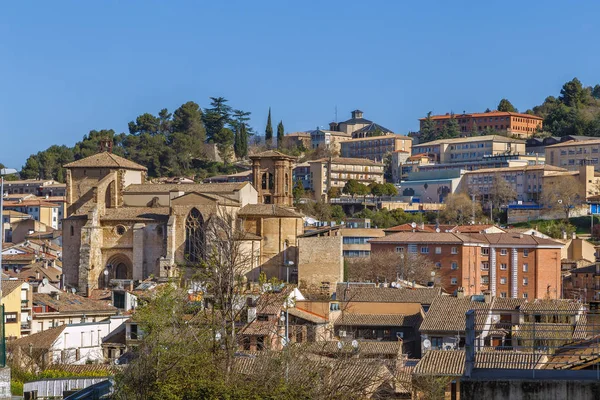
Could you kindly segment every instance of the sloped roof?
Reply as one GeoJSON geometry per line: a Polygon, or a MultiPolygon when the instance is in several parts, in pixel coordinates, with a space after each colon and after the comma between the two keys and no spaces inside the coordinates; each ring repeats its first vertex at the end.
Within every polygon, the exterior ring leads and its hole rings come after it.
{"type": "Polygon", "coordinates": [[[24,282],[21,280],[7,280],[3,279],[2,282],[2,295],[5,296],[9,295],[11,293],[18,288],[22,288],[21,287],[24,282]]]}
{"type": "Polygon", "coordinates": [[[117,310],[114,306],[110,306],[101,301],[97,301],[74,294],[66,292],[59,292],[59,300],[51,296],[53,295],[42,293],[33,293],[33,303],[36,304],[47,305],[60,312],[91,312],[95,311],[102,312],[116,312],[117,310]]]}
{"type": "Polygon", "coordinates": [[[434,300],[426,314],[420,327],[420,331],[430,331],[451,332],[455,333],[465,331],[466,327],[466,312],[472,309],[479,310],[489,310],[491,307],[491,303],[472,301],[469,297],[462,298],[458,298],[447,296],[440,296],[434,300]]]}
{"type": "Polygon", "coordinates": [[[163,193],[175,191],[185,192],[212,193],[234,192],[240,190],[251,183],[247,182],[241,182],[231,183],[211,183],[201,184],[179,183],[169,184],[171,183],[157,184],[131,184],[125,188],[124,192],[129,193],[163,193]]]}
{"type": "Polygon", "coordinates": [[[20,338],[10,342],[10,346],[17,346],[26,349],[28,349],[30,345],[36,349],[50,349],[55,342],[60,336],[64,330],[68,326],[64,324],[57,327],[51,328],[44,331],[20,338]]]}
{"type": "Polygon", "coordinates": [[[242,207],[238,213],[238,216],[253,216],[276,217],[302,218],[303,215],[291,209],[282,207],[272,204],[248,204],[242,207]]]}
{"type": "Polygon", "coordinates": [[[254,320],[248,324],[240,330],[240,334],[252,336],[255,335],[263,336],[273,334],[277,332],[276,320],[263,321],[254,320]]]}
{"type": "Polygon", "coordinates": [[[454,376],[463,376],[465,369],[465,352],[461,350],[428,350],[423,356],[414,369],[414,375],[431,375],[454,376]]]}
{"type": "Polygon", "coordinates": [[[412,327],[417,326],[422,319],[421,314],[406,315],[400,314],[366,314],[350,313],[344,312],[335,321],[334,325],[339,326],[397,326],[412,327]]]}
{"type": "Polygon", "coordinates": [[[475,368],[489,368],[512,369],[534,369],[544,356],[543,354],[535,354],[515,351],[499,350],[494,350],[484,349],[484,351],[477,352],[475,356],[475,368]]]}
{"type": "Polygon", "coordinates": [[[534,247],[541,246],[549,246],[558,248],[562,248],[564,244],[556,240],[543,238],[533,235],[509,233],[483,233],[485,234],[472,233],[474,234],[466,233],[467,236],[479,241],[493,245],[521,245],[525,246],[529,245],[534,247]]]}
{"type": "MultiPolygon", "coordinates": [[[[494,110],[489,112],[481,113],[474,113],[452,114],[448,113],[444,115],[431,115],[430,118],[434,120],[442,120],[449,119],[453,117],[455,118],[476,117],[474,118],[483,117],[490,117],[509,116],[525,118],[540,120],[543,120],[543,118],[535,115],[512,112],[507,112],[494,110]]],[[[422,121],[427,119],[426,117],[418,119],[422,121]]]]}
{"type": "Polygon", "coordinates": [[[261,158],[283,158],[291,160],[295,160],[297,158],[278,151],[273,150],[269,150],[264,152],[263,152],[252,155],[249,156],[250,159],[261,158]]]}
{"type": "Polygon", "coordinates": [[[528,312],[534,312],[538,313],[542,312],[546,313],[561,312],[577,312],[583,309],[584,305],[574,300],[564,299],[559,299],[555,300],[551,299],[536,299],[532,301],[524,303],[520,308],[521,311],[528,312]]]}
{"type": "MultiPolygon", "coordinates": [[[[343,355],[343,354],[352,353],[355,351],[350,342],[342,342],[336,340],[332,341],[327,341],[297,344],[302,350],[316,354],[329,355],[334,356],[338,354],[343,355]],[[339,347],[339,343],[341,343],[341,348],[339,347]]],[[[402,341],[380,341],[359,341],[358,352],[359,355],[363,355],[396,356],[402,353],[402,341]]]]}
{"type": "Polygon", "coordinates": [[[147,168],[127,159],[105,151],[64,165],[65,168],[120,168],[125,169],[146,171],[147,168]]]}
{"type": "Polygon", "coordinates": [[[287,310],[289,314],[295,317],[300,318],[313,323],[320,324],[328,323],[328,319],[324,316],[319,315],[299,308],[294,307],[287,310]]]}
{"type": "MultiPolygon", "coordinates": [[[[373,166],[383,166],[383,163],[376,162],[372,160],[365,158],[358,158],[340,157],[336,157],[331,159],[332,164],[358,165],[373,166]]],[[[325,162],[329,162],[331,160],[329,158],[323,158],[321,159],[309,161],[309,163],[315,163],[319,162],[321,163],[325,162]]]]}
{"type": "Polygon", "coordinates": [[[122,207],[118,208],[107,208],[105,213],[101,218],[101,220],[106,221],[114,220],[119,221],[163,221],[168,219],[170,210],[170,207],[122,207]]]}
{"type": "Polygon", "coordinates": [[[489,141],[491,140],[496,142],[511,143],[520,143],[525,144],[525,141],[516,139],[509,138],[504,136],[496,135],[488,135],[484,136],[480,136],[468,137],[445,139],[440,139],[428,142],[421,143],[413,145],[413,149],[416,147],[421,147],[434,145],[445,144],[459,143],[466,142],[472,143],[474,142],[489,141]]]}
{"type": "Polygon", "coordinates": [[[435,227],[433,227],[429,225],[423,225],[422,227],[418,224],[413,228],[411,223],[405,223],[403,224],[398,225],[385,229],[384,228],[384,232],[410,232],[414,231],[423,232],[435,232],[435,227]]]}
{"type": "Polygon", "coordinates": [[[370,243],[416,243],[414,244],[427,243],[453,244],[472,243],[480,243],[481,241],[466,235],[457,233],[445,232],[398,232],[389,235],[369,240],[370,243]]]}
{"type": "Polygon", "coordinates": [[[435,298],[441,295],[441,288],[381,288],[372,286],[366,287],[362,287],[353,285],[349,285],[345,283],[338,283],[336,287],[336,300],[340,301],[361,302],[403,303],[410,303],[431,304],[435,298]]]}
{"type": "Polygon", "coordinates": [[[353,132],[354,133],[365,133],[380,132],[378,131],[385,133],[393,133],[392,131],[376,123],[372,122],[371,123],[353,132]]]}

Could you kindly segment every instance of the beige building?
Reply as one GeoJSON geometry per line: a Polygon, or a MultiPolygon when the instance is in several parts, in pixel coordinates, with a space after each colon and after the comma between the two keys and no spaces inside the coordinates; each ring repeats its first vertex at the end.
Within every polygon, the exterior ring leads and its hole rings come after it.
{"type": "Polygon", "coordinates": [[[351,118],[345,121],[339,123],[335,122],[330,123],[330,130],[332,131],[343,132],[347,134],[351,134],[352,138],[364,138],[374,136],[393,134],[392,131],[363,117],[363,111],[357,109],[351,112],[351,118]]]}
{"type": "Polygon", "coordinates": [[[369,257],[371,253],[371,246],[369,240],[385,236],[385,233],[383,229],[371,228],[346,228],[342,226],[337,226],[327,227],[311,231],[305,232],[303,237],[319,237],[342,236],[342,254],[344,258],[369,257]]]}
{"type": "Polygon", "coordinates": [[[311,142],[311,149],[320,149],[327,150],[335,154],[340,154],[341,148],[341,142],[346,141],[352,139],[352,135],[350,133],[327,130],[317,129],[310,132],[311,142]]]}
{"type": "Polygon", "coordinates": [[[487,156],[510,154],[526,154],[525,141],[496,135],[483,136],[447,139],[442,139],[420,144],[413,144],[412,149],[412,154],[426,154],[434,161],[441,164],[483,160],[487,156]]]}
{"type": "Polygon", "coordinates": [[[4,201],[4,210],[11,210],[30,215],[35,220],[55,229],[59,229],[61,225],[63,206],[59,204],[50,202],[44,199],[39,199],[29,199],[13,201],[4,201]]]}
{"type": "Polygon", "coordinates": [[[257,191],[261,203],[285,206],[293,206],[293,196],[292,191],[293,187],[292,176],[292,169],[296,158],[276,151],[269,151],[248,157],[252,160],[252,166],[253,184],[257,191]]]}
{"type": "Polygon", "coordinates": [[[311,186],[316,196],[326,195],[327,191],[333,187],[343,188],[348,180],[353,179],[365,184],[373,182],[380,183],[384,183],[384,168],[383,164],[366,159],[356,158],[331,158],[311,161],[310,162],[311,186]]]}
{"type": "MultiPolygon", "coordinates": [[[[260,204],[257,192],[250,182],[213,184],[145,184],[146,168],[108,152],[103,152],[66,165],[67,171],[67,203],[69,214],[63,225],[63,269],[67,285],[83,291],[104,287],[112,279],[141,281],[151,276],[162,277],[178,276],[182,267],[196,264],[206,258],[210,245],[214,225],[231,219],[239,230],[235,236],[247,258],[247,277],[252,280],[258,267],[264,267],[266,272],[281,277],[280,262],[284,245],[289,247],[290,257],[295,257],[296,236],[302,229],[301,215],[276,205],[260,204]]],[[[291,158],[267,152],[262,159],[260,155],[253,156],[254,167],[274,177],[267,177],[268,195],[281,200],[280,204],[289,201],[284,189],[286,176],[291,189],[291,158]],[[268,184],[271,180],[276,183],[274,187],[268,184]]]]}
{"type": "Polygon", "coordinates": [[[593,139],[589,140],[576,141],[574,140],[545,147],[546,163],[574,171],[578,170],[581,165],[591,165],[597,170],[599,169],[600,147],[600,139],[593,139]]]}
{"type": "Polygon", "coordinates": [[[333,237],[320,237],[298,238],[298,249],[299,253],[298,262],[298,282],[301,288],[316,289],[330,293],[334,292],[338,282],[342,282],[344,278],[344,274],[342,250],[342,237],[331,236],[333,237]]]}
{"type": "Polygon", "coordinates": [[[413,138],[403,135],[390,134],[379,136],[352,139],[347,141],[341,142],[341,157],[364,158],[382,162],[387,153],[393,153],[399,151],[411,152],[413,138]]]}

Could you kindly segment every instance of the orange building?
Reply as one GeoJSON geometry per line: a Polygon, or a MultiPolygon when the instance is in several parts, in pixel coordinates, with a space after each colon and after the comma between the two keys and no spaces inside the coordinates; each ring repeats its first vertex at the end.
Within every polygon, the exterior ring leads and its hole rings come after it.
{"type": "MultiPolygon", "coordinates": [[[[479,132],[488,129],[493,129],[500,132],[507,132],[507,135],[513,135],[522,138],[529,138],[538,130],[543,129],[543,118],[534,115],[508,112],[493,111],[485,113],[449,114],[430,116],[436,123],[436,130],[441,131],[446,123],[453,117],[457,120],[461,132],[466,133],[470,133],[475,130],[479,132]]],[[[427,118],[420,118],[420,128],[422,129],[427,118]]]]}

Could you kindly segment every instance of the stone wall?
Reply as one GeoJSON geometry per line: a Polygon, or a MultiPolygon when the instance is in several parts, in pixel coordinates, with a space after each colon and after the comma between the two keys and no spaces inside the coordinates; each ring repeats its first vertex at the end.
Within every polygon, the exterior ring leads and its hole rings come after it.
{"type": "Polygon", "coordinates": [[[488,380],[478,379],[466,380],[462,379],[461,386],[460,400],[478,400],[482,399],[491,400],[523,399],[536,400],[579,400],[596,399],[600,398],[600,381],[596,381],[592,380],[588,381],[543,379],[531,380],[526,379],[516,380],[488,380]]]}
{"type": "Polygon", "coordinates": [[[336,284],[343,281],[342,236],[332,237],[320,237],[298,238],[298,279],[300,289],[313,288],[320,288],[324,282],[329,282],[330,293],[335,291],[336,284]]]}

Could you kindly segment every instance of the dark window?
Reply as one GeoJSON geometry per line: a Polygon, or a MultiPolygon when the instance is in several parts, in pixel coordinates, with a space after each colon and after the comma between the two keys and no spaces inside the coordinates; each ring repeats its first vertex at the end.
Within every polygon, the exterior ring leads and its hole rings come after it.
{"type": "Polygon", "coordinates": [[[125,307],[125,293],[113,292],[113,303],[114,307],[121,309],[124,309],[125,307]]]}
{"type": "Polygon", "coordinates": [[[8,323],[16,323],[17,321],[17,313],[15,312],[9,312],[5,313],[5,322],[8,323]]]}
{"type": "Polygon", "coordinates": [[[130,339],[135,340],[139,339],[138,338],[138,328],[137,324],[131,324],[130,327],[130,339]]]}
{"type": "Polygon", "coordinates": [[[267,173],[263,173],[262,175],[262,179],[261,184],[262,189],[267,189],[267,173]]]}
{"type": "Polygon", "coordinates": [[[185,255],[186,260],[190,262],[197,262],[203,259],[205,242],[204,227],[204,223],[202,215],[195,207],[191,211],[186,220],[186,228],[185,255]]]}
{"type": "Polygon", "coordinates": [[[257,337],[257,350],[263,350],[264,348],[264,336],[261,336],[257,337]]]}

